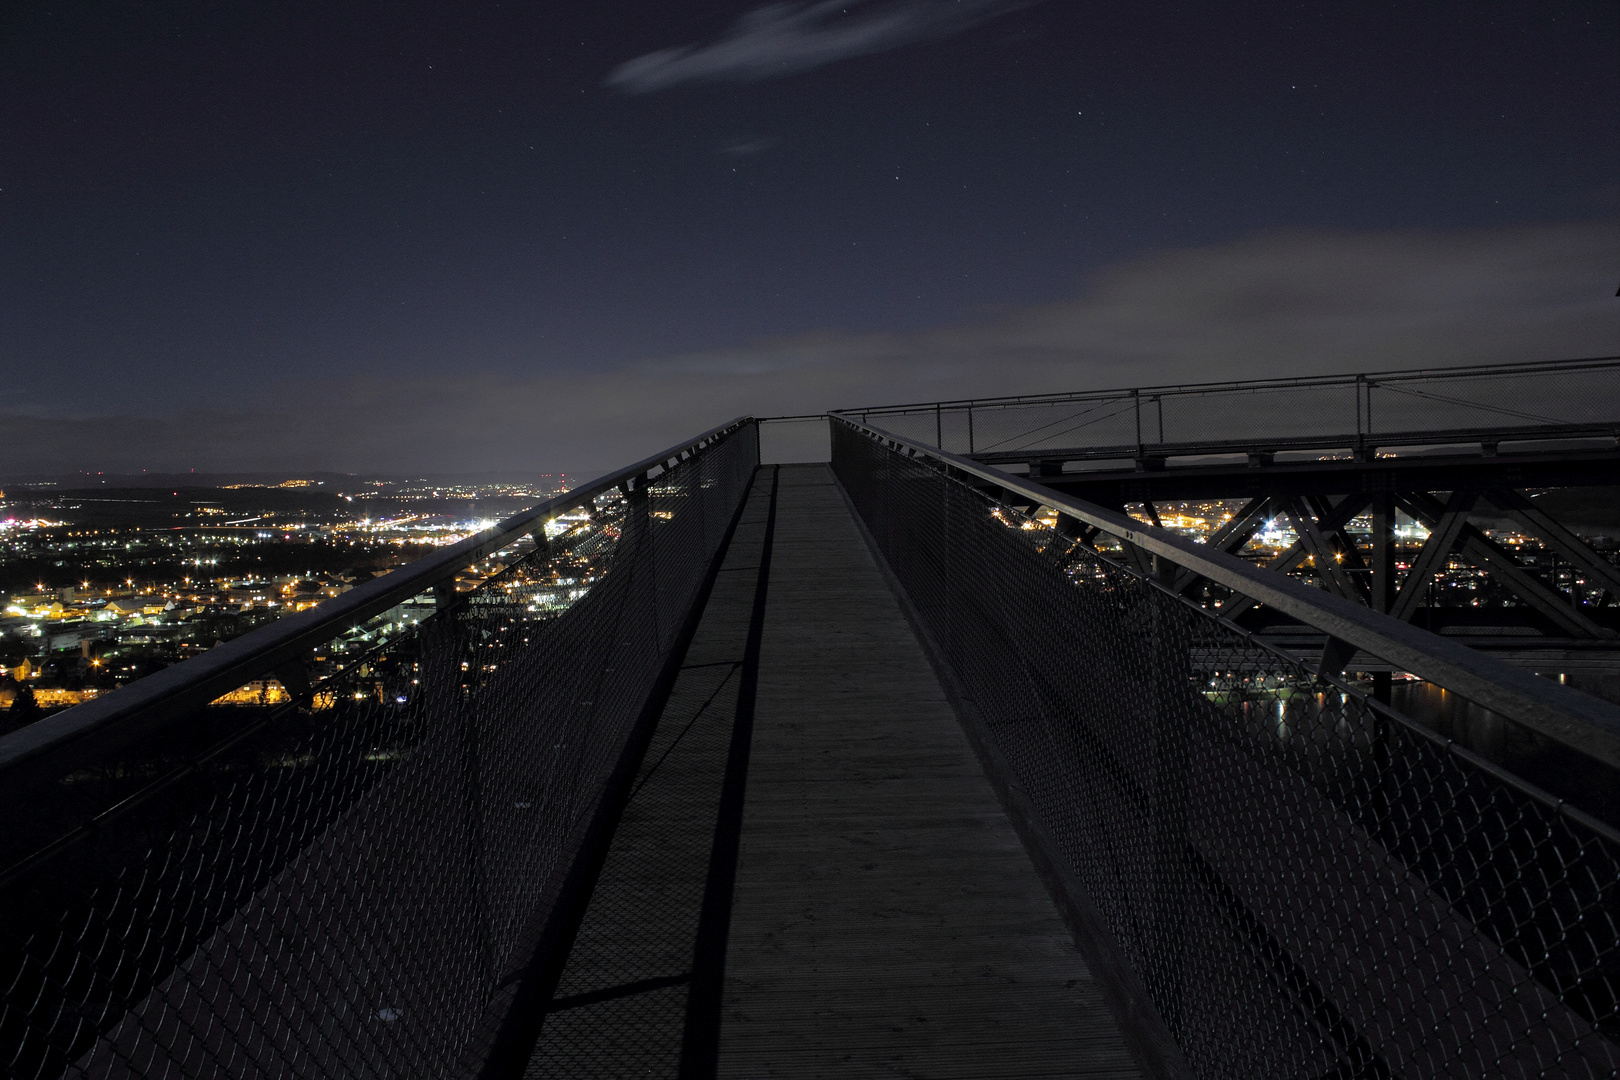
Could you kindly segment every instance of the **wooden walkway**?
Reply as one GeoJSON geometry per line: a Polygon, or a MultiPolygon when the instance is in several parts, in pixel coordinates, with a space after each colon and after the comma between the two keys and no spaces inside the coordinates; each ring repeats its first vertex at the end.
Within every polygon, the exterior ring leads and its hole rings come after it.
{"type": "Polygon", "coordinates": [[[1107,1008],[977,761],[935,677],[825,465],[763,468],[683,673],[642,771],[649,777],[628,809],[558,995],[562,1008],[549,1019],[529,1075],[792,1077],[1123,1077],[1140,1075],[1107,1008]],[[687,835],[659,820],[659,782],[684,792],[678,817],[703,826],[687,835]]]}

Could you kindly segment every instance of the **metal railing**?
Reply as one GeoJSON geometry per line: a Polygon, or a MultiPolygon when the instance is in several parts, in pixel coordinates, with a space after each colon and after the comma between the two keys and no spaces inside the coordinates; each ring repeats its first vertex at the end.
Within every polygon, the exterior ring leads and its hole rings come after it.
{"type": "Polygon", "coordinates": [[[1099,506],[1059,494],[1044,485],[853,420],[835,416],[834,427],[861,429],[899,452],[925,456],[958,477],[969,478],[1025,505],[1050,507],[1065,519],[1088,527],[1281,612],[1343,644],[1372,655],[1616,769],[1620,769],[1620,707],[1502,663],[1458,643],[1280,575],[1270,573],[1237,556],[1099,506]]]}
{"type": "Polygon", "coordinates": [[[590,839],[611,828],[615,786],[626,783],[676,665],[758,460],[758,425],[744,418],[551,500],[437,554],[123,689],[0,738],[0,791],[7,828],[0,842],[0,1071],[9,1076],[427,1077],[496,1075],[520,1063],[534,999],[566,949],[566,911],[588,887],[590,839]],[[298,700],[272,708],[206,708],[217,695],[275,673],[298,700]],[[307,662],[342,636],[360,644],[311,682],[307,662]],[[417,622],[398,613],[406,602],[427,613],[417,622]]]}
{"type": "MultiPolygon", "coordinates": [[[[550,501],[430,558],[0,741],[0,1071],[13,1076],[511,1076],[520,1066],[604,838],[760,457],[758,423],[745,418],[550,501]],[[297,697],[275,708],[208,708],[218,694],[274,673],[297,697]]],[[[1109,534],[1150,560],[1194,571],[1322,630],[1340,659],[1362,649],[1467,697],[1610,771],[1620,774],[1620,710],[1222,553],[919,441],[835,416],[832,464],[1025,816],[1026,836],[1052,864],[1193,1072],[1201,1076],[1611,1076],[1620,1066],[1620,840],[1614,829],[1315,669],[1094,550],[1079,530],[1109,534]]]]}
{"type": "Polygon", "coordinates": [[[1301,620],[1504,710],[1615,765],[1620,737],[1615,708],[1473,655],[1438,638],[1124,517],[848,417],[833,419],[834,470],[909,604],[914,618],[1016,807],[1027,807],[1026,838],[1049,858],[1100,952],[1093,969],[1118,970],[1125,992],[1143,998],[1177,1050],[1168,1057],[1197,1076],[1359,1077],[1612,1076],[1620,1066],[1620,833],[1172,592],[1147,574],[1106,558],[1064,526],[1081,522],[1287,610],[1301,620]]]}
{"type": "Polygon", "coordinates": [[[1342,450],[1371,454],[1381,448],[1487,441],[1494,452],[1500,442],[1555,438],[1620,437],[1620,356],[1523,364],[1392,371],[1346,375],[1145,387],[1074,393],[953,401],[843,410],[842,414],[939,448],[989,461],[1022,461],[1046,455],[1068,460],[1143,459],[1228,452],[1342,450]]]}

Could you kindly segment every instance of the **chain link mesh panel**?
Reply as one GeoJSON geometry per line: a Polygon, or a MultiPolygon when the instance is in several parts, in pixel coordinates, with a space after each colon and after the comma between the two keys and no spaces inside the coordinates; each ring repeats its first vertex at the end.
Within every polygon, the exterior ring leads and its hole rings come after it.
{"type": "Polygon", "coordinates": [[[442,594],[432,615],[351,657],[299,704],[264,710],[205,709],[130,752],[71,775],[8,806],[7,862],[126,798],[135,802],[54,855],[8,874],[0,898],[0,1070],[15,1077],[442,1077],[476,1074],[541,921],[552,906],[588,823],[758,463],[757,429],[751,424],[630,490],[581,503],[590,516],[547,540],[526,540],[465,571],[467,591],[442,594]]]}
{"type": "Polygon", "coordinates": [[[1012,771],[1199,1077],[1613,1077],[1620,1066],[1620,835],[1451,743],[1262,644],[1239,629],[948,475],[936,462],[909,456],[835,420],[833,467],[919,617],[1012,771]]]}

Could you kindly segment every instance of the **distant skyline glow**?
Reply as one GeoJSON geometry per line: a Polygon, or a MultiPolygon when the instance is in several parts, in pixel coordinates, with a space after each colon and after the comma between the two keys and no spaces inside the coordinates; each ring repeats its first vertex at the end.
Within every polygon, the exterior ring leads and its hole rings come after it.
{"type": "Polygon", "coordinates": [[[1601,3],[1444,2],[1396,10],[1273,2],[1210,10],[1153,2],[1119,8],[1004,0],[486,6],[287,3],[268,10],[162,1],[145,6],[18,8],[0,46],[0,473],[193,470],[603,471],[741,413],[800,413],[848,404],[1619,353],[1620,9],[1601,3]]]}

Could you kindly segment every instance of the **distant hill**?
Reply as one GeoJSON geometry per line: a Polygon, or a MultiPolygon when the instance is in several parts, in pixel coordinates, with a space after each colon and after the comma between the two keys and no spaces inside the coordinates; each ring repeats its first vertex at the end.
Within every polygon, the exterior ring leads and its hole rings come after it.
{"type": "Polygon", "coordinates": [[[182,473],[89,473],[0,475],[0,487],[41,488],[82,491],[92,488],[168,488],[172,490],[191,488],[219,488],[242,485],[270,488],[305,480],[313,486],[348,492],[367,485],[438,484],[449,486],[513,484],[557,487],[564,479],[561,473],[509,472],[395,474],[377,473],[300,472],[182,473]]]}
{"type": "Polygon", "coordinates": [[[193,485],[170,487],[143,486],[69,487],[13,487],[6,490],[6,505],[18,508],[30,507],[41,516],[70,520],[75,525],[98,526],[138,525],[146,527],[240,523],[242,519],[295,516],[333,522],[348,516],[349,500],[325,487],[204,487],[193,485]]]}

